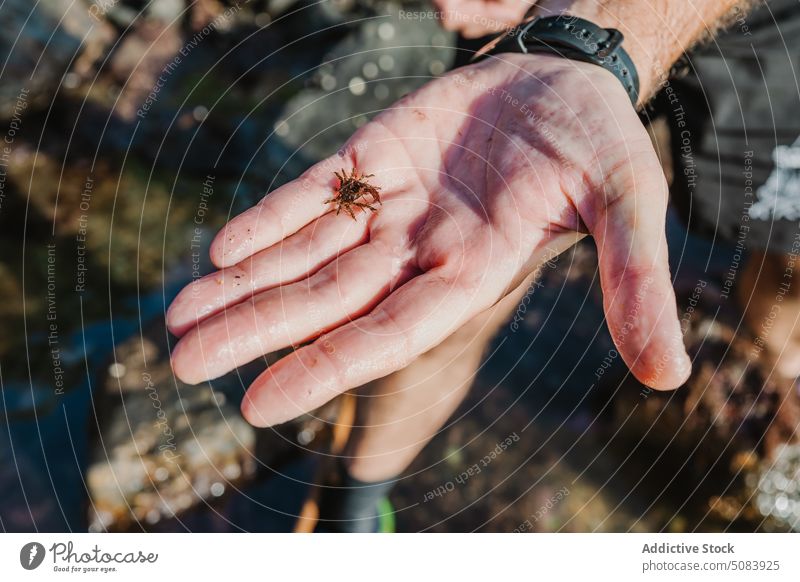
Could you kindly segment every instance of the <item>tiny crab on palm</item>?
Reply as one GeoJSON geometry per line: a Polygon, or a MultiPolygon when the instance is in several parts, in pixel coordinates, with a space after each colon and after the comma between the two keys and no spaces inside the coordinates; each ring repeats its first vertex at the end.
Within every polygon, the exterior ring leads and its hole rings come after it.
{"type": "Polygon", "coordinates": [[[356,211],[360,209],[367,209],[377,213],[377,209],[372,205],[376,203],[382,204],[379,194],[380,188],[370,184],[367,180],[375,175],[369,174],[360,174],[354,167],[349,175],[343,168],[340,172],[333,172],[339,181],[334,190],[334,196],[323,202],[336,205],[336,212],[337,216],[343,209],[355,220],[354,206],[356,211]]]}

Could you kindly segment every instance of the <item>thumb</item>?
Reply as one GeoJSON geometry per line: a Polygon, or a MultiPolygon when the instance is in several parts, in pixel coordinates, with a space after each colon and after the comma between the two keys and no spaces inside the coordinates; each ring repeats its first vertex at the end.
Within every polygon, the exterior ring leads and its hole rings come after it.
{"type": "Polygon", "coordinates": [[[629,152],[628,163],[618,165],[607,176],[606,187],[591,198],[582,217],[597,243],[605,314],[613,340],[623,359],[637,378],[646,385],[658,389],[675,389],[686,381],[691,371],[691,362],[685,351],[668,264],[665,224],[668,190],[660,163],[648,143],[644,151],[629,152]]]}

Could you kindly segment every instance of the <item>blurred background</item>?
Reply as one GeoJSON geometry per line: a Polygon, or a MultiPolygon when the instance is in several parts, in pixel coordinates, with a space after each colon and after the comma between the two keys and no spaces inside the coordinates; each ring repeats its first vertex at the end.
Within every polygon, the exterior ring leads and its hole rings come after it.
{"type": "MultiPolygon", "coordinates": [[[[0,6],[0,374],[0,530],[11,531],[290,531],[329,442],[338,403],[275,429],[254,430],[238,414],[243,391],[266,362],[255,363],[217,381],[190,388],[172,377],[163,311],[183,284],[210,270],[206,251],[213,235],[228,219],[339,147],[354,130],[395,100],[465,60],[474,46],[441,29],[435,19],[399,19],[399,10],[430,10],[428,3],[373,0],[38,0],[5,0],[0,6]]],[[[470,397],[397,485],[392,497],[398,531],[800,531],[800,450],[793,436],[800,414],[796,383],[775,378],[751,357],[753,344],[733,303],[720,300],[726,274],[738,251],[734,246],[690,234],[673,214],[668,222],[672,268],[694,373],[687,386],[673,393],[652,393],[634,380],[616,353],[603,320],[594,245],[587,240],[546,266],[519,312],[523,323],[506,327],[496,339],[470,397]]],[[[654,140],[668,141],[666,122],[652,125],[654,140]]]]}

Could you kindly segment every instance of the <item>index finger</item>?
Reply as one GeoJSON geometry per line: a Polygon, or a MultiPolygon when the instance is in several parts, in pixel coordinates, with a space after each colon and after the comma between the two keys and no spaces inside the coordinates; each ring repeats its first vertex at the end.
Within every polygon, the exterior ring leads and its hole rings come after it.
{"type": "Polygon", "coordinates": [[[210,247],[210,258],[217,268],[224,268],[237,264],[248,257],[281,241],[329,211],[332,207],[324,202],[332,197],[337,180],[334,172],[356,167],[354,156],[347,149],[312,166],[298,178],[284,185],[267,195],[256,205],[234,218],[217,234],[210,247]]]}
{"type": "Polygon", "coordinates": [[[295,351],[271,366],[254,381],[242,403],[242,414],[252,425],[264,427],[282,423],[316,408],[344,391],[387,375],[406,366],[417,357],[438,344],[472,316],[488,306],[479,304],[475,294],[469,292],[461,285],[431,271],[412,280],[392,294],[370,313],[321,337],[311,344],[295,351]]]}

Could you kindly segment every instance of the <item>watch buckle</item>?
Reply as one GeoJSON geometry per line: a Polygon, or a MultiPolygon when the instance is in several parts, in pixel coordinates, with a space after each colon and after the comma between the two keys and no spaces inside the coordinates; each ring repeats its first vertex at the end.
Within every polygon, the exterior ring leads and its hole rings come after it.
{"type": "Polygon", "coordinates": [[[598,49],[596,54],[600,57],[604,58],[616,51],[623,41],[625,36],[618,30],[613,28],[609,28],[605,29],[608,33],[606,40],[599,44],[598,49]]]}

